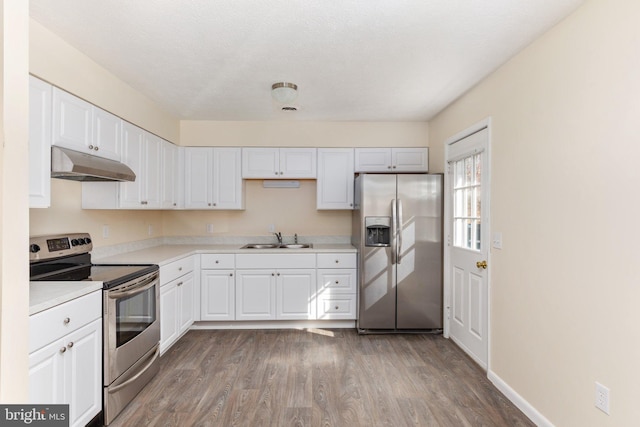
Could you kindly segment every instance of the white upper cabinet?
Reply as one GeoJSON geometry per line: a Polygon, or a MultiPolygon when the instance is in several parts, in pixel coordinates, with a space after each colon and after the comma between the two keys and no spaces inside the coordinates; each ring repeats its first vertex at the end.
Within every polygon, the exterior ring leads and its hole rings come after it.
{"type": "Polygon", "coordinates": [[[316,148],[266,148],[248,147],[242,149],[242,178],[266,179],[285,178],[312,179],[316,178],[316,148]]]}
{"type": "Polygon", "coordinates": [[[122,156],[122,161],[134,171],[137,179],[133,182],[124,182],[120,183],[119,207],[131,209],[159,209],[161,196],[160,164],[161,160],[161,139],[129,123],[125,123],[123,127],[122,156]]]}
{"type": "Polygon", "coordinates": [[[177,207],[177,198],[175,182],[179,174],[178,159],[179,161],[179,148],[167,141],[162,140],[160,141],[161,153],[161,166],[160,171],[161,181],[161,191],[162,189],[160,205],[162,209],[172,209],[177,207]]]}
{"type": "Polygon", "coordinates": [[[29,85],[30,89],[29,122],[29,208],[46,208],[50,206],[50,198],[51,194],[50,179],[52,120],[52,86],[30,75],[29,85]]]}
{"type": "Polygon", "coordinates": [[[408,148],[355,148],[355,172],[428,172],[428,148],[412,147],[408,148]]]}
{"type": "Polygon", "coordinates": [[[317,209],[353,209],[354,193],[354,150],[351,148],[318,148],[318,155],[317,199],[317,209]]]}
{"type": "Polygon", "coordinates": [[[184,205],[185,209],[223,209],[227,210],[244,209],[244,194],[241,173],[241,149],[228,147],[184,147],[185,194],[185,200],[184,205]]]}
{"type": "Polygon", "coordinates": [[[119,152],[122,120],[115,116],[73,95],[54,87],[53,92],[53,130],[52,145],[56,145],[77,151],[115,160],[121,160],[119,152]]]}

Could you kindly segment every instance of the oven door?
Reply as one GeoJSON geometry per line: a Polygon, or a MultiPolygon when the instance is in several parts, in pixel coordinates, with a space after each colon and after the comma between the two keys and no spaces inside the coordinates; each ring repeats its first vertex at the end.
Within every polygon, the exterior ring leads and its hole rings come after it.
{"type": "Polygon", "coordinates": [[[160,339],[159,276],[157,271],[135,279],[113,288],[104,291],[104,385],[108,386],[158,344],[160,339]]]}

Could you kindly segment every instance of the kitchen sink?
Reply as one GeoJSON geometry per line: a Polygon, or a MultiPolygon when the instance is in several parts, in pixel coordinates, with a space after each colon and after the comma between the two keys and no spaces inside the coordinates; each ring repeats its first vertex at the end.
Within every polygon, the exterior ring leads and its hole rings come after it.
{"type": "Polygon", "coordinates": [[[247,244],[240,249],[304,249],[311,248],[314,246],[311,244],[255,244],[247,244]]]}

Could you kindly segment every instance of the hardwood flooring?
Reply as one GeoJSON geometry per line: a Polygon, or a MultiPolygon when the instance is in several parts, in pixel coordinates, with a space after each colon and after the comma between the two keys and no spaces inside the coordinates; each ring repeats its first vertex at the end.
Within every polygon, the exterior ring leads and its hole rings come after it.
{"type": "Polygon", "coordinates": [[[160,372],[110,426],[225,426],[350,426],[530,426],[534,425],[489,382],[484,372],[453,343],[439,335],[359,335],[353,329],[323,330],[191,330],[162,357],[160,372]]]}

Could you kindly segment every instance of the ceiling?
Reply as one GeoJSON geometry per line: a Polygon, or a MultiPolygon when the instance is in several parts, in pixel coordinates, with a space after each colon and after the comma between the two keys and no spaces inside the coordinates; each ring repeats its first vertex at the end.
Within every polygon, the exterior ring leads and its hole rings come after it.
{"type": "Polygon", "coordinates": [[[30,13],[33,18],[175,116],[180,119],[211,120],[427,121],[495,69],[575,9],[584,0],[260,0],[30,0],[30,13]],[[279,80],[298,84],[297,112],[285,112],[270,98],[271,85],[279,80]]]}

